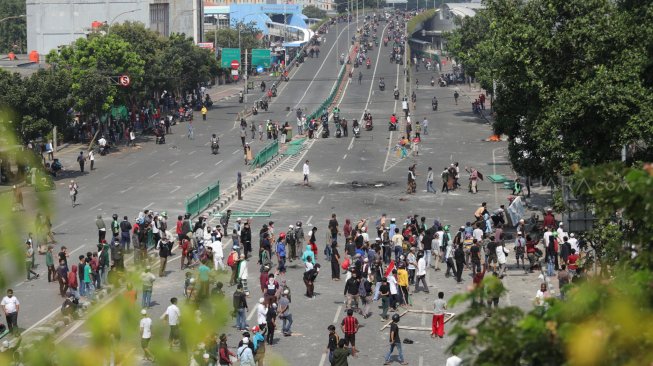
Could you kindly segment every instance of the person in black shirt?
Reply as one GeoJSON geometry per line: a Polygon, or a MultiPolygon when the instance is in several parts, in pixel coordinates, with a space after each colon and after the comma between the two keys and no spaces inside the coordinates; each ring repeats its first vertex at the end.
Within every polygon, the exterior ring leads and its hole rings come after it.
{"type": "Polygon", "coordinates": [[[304,282],[306,287],[306,293],[305,295],[310,298],[314,298],[314,282],[316,279],[318,275],[320,269],[320,265],[318,262],[313,268],[309,270],[304,272],[303,279],[304,282]]]}
{"type": "Polygon", "coordinates": [[[381,299],[382,303],[382,312],[381,316],[384,320],[388,318],[387,312],[388,312],[390,296],[390,288],[386,277],[383,277],[382,280],[381,285],[379,288],[379,295],[381,299]]]}
{"type": "Polygon", "coordinates": [[[340,257],[339,252],[337,248],[337,241],[334,240],[332,244],[331,251],[332,251],[331,256],[331,262],[332,280],[337,281],[341,280],[340,279],[340,261],[339,263],[340,257]]]}
{"type": "Polygon", "coordinates": [[[274,332],[276,327],[277,309],[277,303],[272,303],[272,306],[268,308],[266,315],[266,325],[267,327],[266,340],[269,345],[273,345],[274,339],[274,332]]]}
{"type": "Polygon", "coordinates": [[[241,230],[240,237],[241,243],[244,249],[244,254],[246,259],[249,258],[249,253],[253,252],[252,251],[251,240],[251,229],[249,225],[249,222],[245,222],[243,227],[241,230]]]}
{"type": "Polygon", "coordinates": [[[404,361],[404,359],[401,344],[401,340],[399,336],[399,332],[398,323],[400,319],[399,314],[394,314],[392,318],[393,321],[390,325],[389,339],[390,347],[389,351],[386,355],[384,365],[389,365],[391,356],[395,348],[397,348],[399,354],[398,359],[401,365],[407,365],[408,363],[404,361]]]}
{"type": "Polygon", "coordinates": [[[463,247],[463,244],[459,244],[456,248],[454,253],[454,257],[456,265],[456,279],[458,283],[462,283],[462,276],[463,268],[465,264],[465,255],[463,247]]]}
{"type": "Polygon", "coordinates": [[[472,268],[473,275],[477,274],[476,273],[481,271],[481,253],[479,244],[477,239],[473,239],[473,244],[470,249],[470,253],[472,268]]]}
{"type": "Polygon", "coordinates": [[[339,337],[336,332],[336,329],[334,325],[329,325],[327,329],[329,331],[327,348],[329,361],[333,366],[333,354],[336,349],[337,346],[339,341],[339,337]]]}
{"type": "MultiPolygon", "coordinates": [[[[359,294],[360,280],[357,275],[357,272],[353,271],[351,276],[346,282],[344,290],[344,295],[346,298],[346,304],[345,309],[352,309],[352,303],[355,302],[360,307],[360,296],[359,294]]],[[[360,309],[357,310],[362,313],[360,309]]]]}

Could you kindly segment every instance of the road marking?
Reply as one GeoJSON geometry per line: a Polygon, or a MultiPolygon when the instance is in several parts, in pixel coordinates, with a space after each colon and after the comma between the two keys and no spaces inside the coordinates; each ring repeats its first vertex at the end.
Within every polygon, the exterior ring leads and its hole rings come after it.
{"type": "Polygon", "coordinates": [[[157,172],[153,174],[148,177],[148,179],[150,179],[158,175],[160,173],[158,172],[157,172]]]}
{"type": "Polygon", "coordinates": [[[348,147],[348,150],[350,150],[354,147],[353,146],[355,140],[355,136],[353,137],[352,138],[348,147]]]}
{"type": "MultiPolygon", "coordinates": [[[[391,153],[393,153],[392,146],[393,136],[393,132],[395,131],[390,131],[390,134],[388,142],[388,147],[384,164],[383,173],[387,172],[391,167],[387,167],[388,165],[388,160],[389,158],[391,153]]],[[[399,65],[397,65],[397,70],[396,75],[397,73],[396,85],[398,85],[399,81],[399,65]]],[[[394,105],[393,112],[396,112],[397,104],[398,100],[394,100],[394,105]]]]}
{"type": "Polygon", "coordinates": [[[333,180],[330,180],[329,184],[328,185],[329,188],[333,183],[333,180]]]}
{"type": "Polygon", "coordinates": [[[262,209],[265,205],[274,194],[277,190],[285,181],[285,179],[284,179],[279,182],[279,183],[272,191],[268,196],[259,206],[256,211],[257,212],[262,209]]]}
{"type": "Polygon", "coordinates": [[[321,204],[325,196],[323,195],[318,202],[318,205],[321,204]]]}
{"type": "Polygon", "coordinates": [[[168,192],[171,194],[175,192],[181,188],[181,186],[175,186],[176,188],[175,187],[172,191],[168,192]]]}
{"type": "Polygon", "coordinates": [[[205,172],[202,172],[198,173],[199,174],[193,176],[194,178],[195,179],[196,179],[203,175],[204,173],[205,172]]]}
{"type": "MultiPolygon", "coordinates": [[[[329,55],[330,55],[334,48],[339,42],[334,42],[333,44],[324,58],[323,62],[322,63],[316,72],[315,76],[313,78],[309,84],[306,88],[304,93],[292,109],[296,110],[297,108],[306,96],[312,85],[319,74],[321,70],[325,64],[329,59],[329,55]]],[[[342,34],[351,24],[350,24],[346,26],[348,27],[343,27],[343,28],[337,36],[336,39],[338,39],[342,34]]],[[[333,83],[337,82],[337,80],[333,83]]]]}
{"type": "Polygon", "coordinates": [[[311,215],[308,219],[306,223],[306,225],[310,226],[311,221],[313,217],[313,215],[311,215]]]}
{"type": "Polygon", "coordinates": [[[204,146],[208,146],[210,143],[210,141],[209,141],[205,143],[204,146]]]}
{"type": "Polygon", "coordinates": [[[342,166],[338,166],[337,171],[338,173],[340,171],[341,167],[342,166]]]}
{"type": "Polygon", "coordinates": [[[153,205],[154,205],[155,202],[152,202],[148,204],[148,205],[143,208],[144,210],[149,208],[153,205]]]}
{"type": "Polygon", "coordinates": [[[346,153],[343,157],[343,160],[345,160],[347,156],[347,155],[346,153]]]}
{"type": "Polygon", "coordinates": [[[236,150],[233,152],[232,151],[232,155],[237,153],[242,150],[238,149],[236,150]]]}
{"type": "Polygon", "coordinates": [[[216,163],[213,165],[217,166],[223,162],[223,160],[221,160],[216,163]]]}
{"type": "Polygon", "coordinates": [[[174,161],[168,165],[171,166],[171,167],[178,163],[178,161],[174,161]]]}
{"type": "Polygon", "coordinates": [[[254,315],[256,311],[256,306],[254,306],[254,307],[250,313],[247,318],[248,321],[250,321],[254,315]]]}
{"type": "Polygon", "coordinates": [[[99,203],[89,208],[88,210],[91,211],[98,208],[99,207],[104,203],[102,202],[99,203]]]}
{"type": "Polygon", "coordinates": [[[342,309],[342,305],[339,305],[335,314],[334,318],[333,323],[337,323],[338,319],[339,319],[340,313],[342,309]]]}
{"type": "Polygon", "coordinates": [[[115,175],[115,173],[111,173],[103,177],[103,179],[106,179],[114,175],[115,175]]]}
{"type": "Polygon", "coordinates": [[[188,153],[189,156],[194,154],[196,151],[197,150],[194,150],[188,153]]]}
{"type": "Polygon", "coordinates": [[[136,160],[128,164],[128,166],[132,166],[136,164],[138,161],[136,160]]]}
{"type": "Polygon", "coordinates": [[[423,366],[423,356],[421,356],[419,357],[418,366],[423,366]]]}
{"type": "Polygon", "coordinates": [[[127,192],[128,191],[132,190],[134,187],[132,186],[130,186],[124,190],[121,190],[120,193],[123,194],[127,192]]]}

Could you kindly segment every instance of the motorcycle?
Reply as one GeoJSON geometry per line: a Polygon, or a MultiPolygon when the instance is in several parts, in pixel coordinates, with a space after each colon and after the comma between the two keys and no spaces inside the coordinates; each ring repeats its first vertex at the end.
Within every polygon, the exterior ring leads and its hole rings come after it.
{"type": "Polygon", "coordinates": [[[211,150],[213,155],[219,154],[218,153],[219,149],[219,145],[218,141],[213,141],[211,144],[211,150]]]}
{"type": "Polygon", "coordinates": [[[411,100],[414,104],[416,101],[416,94],[413,92],[411,96],[411,100]]]}
{"type": "Polygon", "coordinates": [[[333,114],[333,119],[335,123],[339,123],[340,117],[339,119],[339,114],[340,113],[336,112],[334,113],[333,114]]]}
{"type": "Polygon", "coordinates": [[[271,93],[272,97],[276,97],[277,95],[277,91],[276,87],[274,87],[271,89],[271,93]]]}
{"type": "Polygon", "coordinates": [[[342,135],[342,133],[340,123],[339,121],[335,121],[335,136],[336,138],[340,138],[342,135]]]}
{"type": "Polygon", "coordinates": [[[385,83],[384,82],[380,82],[379,85],[379,87],[380,91],[384,91],[385,87],[385,83]]]}
{"type": "Polygon", "coordinates": [[[365,128],[367,131],[371,131],[373,128],[373,121],[371,116],[366,120],[365,127],[365,128]]]}
{"type": "Polygon", "coordinates": [[[165,144],[165,134],[162,128],[157,127],[154,131],[155,137],[155,144],[165,144]]]}
{"type": "Polygon", "coordinates": [[[353,127],[353,130],[352,128],[355,138],[359,138],[360,136],[360,127],[357,125],[353,127]]]}
{"type": "Polygon", "coordinates": [[[340,65],[344,65],[344,58],[341,57],[340,60],[340,65]]]}
{"type": "Polygon", "coordinates": [[[400,94],[398,90],[395,90],[394,94],[394,98],[395,100],[399,100],[399,96],[400,94]]]}
{"type": "Polygon", "coordinates": [[[252,108],[252,113],[253,115],[257,115],[258,114],[258,110],[255,106],[253,107],[252,108]]]}
{"type": "Polygon", "coordinates": [[[240,92],[239,95],[239,103],[243,103],[244,99],[244,96],[242,92],[240,92]]]}
{"type": "Polygon", "coordinates": [[[436,100],[437,101],[432,101],[432,109],[433,111],[437,111],[438,107],[438,101],[436,100]]]}
{"type": "Polygon", "coordinates": [[[391,131],[396,131],[397,129],[397,122],[389,121],[389,125],[388,130],[391,131]]]}
{"type": "Polygon", "coordinates": [[[435,81],[432,77],[430,84],[431,82],[431,86],[434,87],[435,83],[435,81]]]}
{"type": "Polygon", "coordinates": [[[366,63],[367,69],[370,69],[371,65],[371,61],[368,59],[366,63]]]}

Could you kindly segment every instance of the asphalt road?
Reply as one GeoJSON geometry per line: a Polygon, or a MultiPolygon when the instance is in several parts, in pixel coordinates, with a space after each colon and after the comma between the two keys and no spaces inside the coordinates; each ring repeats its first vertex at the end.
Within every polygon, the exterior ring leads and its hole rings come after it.
{"type": "MultiPolygon", "coordinates": [[[[187,139],[187,121],[172,127],[172,134],[166,136],[166,145],[155,145],[153,139],[145,138],[134,147],[122,148],[105,156],[96,155],[95,170],[89,172],[88,162],[82,175],[75,160],[78,150],[66,149],[58,154],[66,170],[56,181],[57,189],[51,193],[55,210],[53,227],[58,243],[55,247],[55,254],[63,244],[68,247],[72,262],[77,262],[77,256],[96,249],[97,231],[95,225],[96,215],[102,215],[108,227],[113,213],[133,219],[144,209],[169,212],[170,225],[174,226],[177,214],[183,214],[185,199],[219,181],[223,191],[235,185],[237,172],[247,173],[248,169],[244,164],[239,129],[235,121],[238,114],[247,104],[239,104],[236,96],[217,104],[209,113],[205,122],[197,112],[194,121],[194,140],[187,139]],[[80,187],[77,206],[72,208],[66,188],[70,179],[75,179],[80,187]],[[220,135],[220,151],[218,155],[211,155],[209,143],[212,132],[220,135]]],[[[291,80],[280,85],[278,90],[279,96],[272,101],[268,112],[261,111],[258,115],[246,119],[248,123],[258,123],[267,120],[285,121],[291,116],[294,122],[294,111],[286,111],[286,107],[314,108],[329,94],[339,71],[338,56],[348,48],[346,27],[341,23],[336,30],[334,26],[329,33],[319,58],[307,58],[303,64],[291,72],[291,80]],[[337,43],[335,33],[341,35],[337,43]]],[[[17,273],[11,285],[21,302],[20,328],[31,329],[48,315],[57,311],[62,301],[58,294],[58,286],[54,283],[47,284],[44,256],[37,256],[39,279],[27,282],[17,273]]],[[[252,139],[248,128],[247,141],[251,143],[254,154],[270,141],[264,140],[252,139]]],[[[262,94],[256,89],[246,96],[250,106],[262,94]]]]}
{"type": "MultiPolygon", "coordinates": [[[[402,111],[392,97],[393,79],[404,90],[404,69],[388,62],[388,47],[372,51],[373,68],[363,70],[363,83],[350,83],[341,102],[341,115],[349,121],[361,117],[366,108],[373,114],[375,123],[373,131],[362,131],[361,138],[348,137],[311,140],[301,154],[286,158],[271,172],[244,193],[244,201],[233,201],[228,207],[237,210],[270,211],[278,232],[301,220],[307,231],[313,226],[318,226],[319,260],[324,266],[316,284],[317,298],[303,298],[302,267],[291,266],[286,277],[293,293],[291,308],[294,319],[293,336],[289,338],[279,336],[276,345],[267,348],[267,356],[280,355],[291,365],[325,365],[326,327],[330,324],[339,324],[343,316],[343,282],[332,282],[322,251],[326,243],[326,229],[331,213],[337,213],[341,226],[346,219],[368,218],[372,223],[383,213],[402,221],[407,215],[418,214],[457,227],[470,219],[474,210],[485,200],[491,208],[506,202],[507,191],[499,190],[489,182],[481,182],[477,196],[467,193],[465,189],[447,194],[426,194],[425,183],[426,167],[433,167],[439,189],[439,173],[452,162],[459,161],[462,167],[473,166],[485,174],[512,174],[506,163],[505,143],[488,143],[480,141],[490,134],[490,127],[471,113],[471,104],[462,97],[456,106],[453,99],[454,87],[443,88],[426,86],[431,74],[422,69],[416,76],[422,85],[417,90],[418,99],[412,120],[429,118],[429,135],[423,135],[418,156],[400,160],[392,149],[401,133],[386,130],[390,113],[402,111]],[[407,169],[413,163],[417,164],[418,193],[414,195],[405,194],[407,169]],[[301,165],[306,158],[311,162],[311,187],[302,187],[301,165]],[[431,111],[430,100],[434,94],[440,101],[438,112],[431,111]],[[378,91],[378,80],[381,75],[386,79],[386,92],[378,91]]],[[[109,214],[115,210],[134,214],[152,201],[151,209],[180,212],[183,197],[215,178],[230,182],[241,157],[223,158],[238,147],[238,139],[235,135],[232,148],[223,148],[217,159],[223,159],[224,163],[207,171],[200,167],[213,165],[216,159],[198,151],[203,145],[178,138],[180,146],[191,145],[182,157],[167,157],[166,163],[179,160],[179,168],[164,167],[160,177],[144,178],[161,170],[150,166],[159,154],[151,144],[143,148],[133,167],[140,167],[136,174],[127,166],[121,174],[118,166],[104,174],[116,173],[111,181],[84,182],[102,174],[95,172],[81,179],[82,187],[98,193],[81,192],[83,205],[73,210],[65,207],[67,196],[57,202],[67,218],[63,237],[75,237],[75,243],[90,246],[95,236],[94,215],[99,212],[109,214]],[[174,192],[173,180],[183,187],[174,192]],[[195,179],[188,175],[205,173],[195,179]],[[123,177],[125,181],[117,184],[115,180],[123,177]],[[189,155],[194,143],[196,153],[189,155]],[[141,163],[141,155],[150,161],[141,163]],[[89,197],[103,197],[91,202],[89,197]],[[94,183],[101,187],[89,189],[94,183]],[[120,194],[129,186],[135,187],[120,194]]],[[[338,68],[336,57],[348,47],[344,41],[324,62],[328,46],[323,46],[321,59],[310,59],[298,69],[298,88],[291,82],[278,100],[291,107],[317,104],[328,94],[338,68]]],[[[359,358],[349,360],[351,365],[382,364],[388,337],[387,330],[381,331],[380,310],[373,307],[374,316],[365,320],[357,338],[359,358]]],[[[449,340],[432,341],[427,332],[401,330],[401,336],[411,338],[416,343],[403,346],[406,359],[412,365],[443,365],[449,340]]],[[[427,278],[431,294],[414,295],[414,308],[430,310],[437,291],[444,291],[447,299],[466,288],[472,282],[466,271],[462,286],[430,269],[427,278]]],[[[528,307],[537,288],[535,276],[513,270],[504,281],[511,293],[500,303],[528,307]]],[[[150,312],[154,320],[164,311],[168,298],[181,295],[183,275],[175,259],[171,266],[173,270],[164,281],[156,281],[153,298],[156,303],[150,312]]],[[[83,323],[76,323],[60,339],[73,344],[83,344],[89,334],[83,323]]],[[[407,315],[402,318],[401,325],[429,326],[431,315],[407,315]]],[[[252,294],[249,302],[251,310],[259,296],[257,288],[257,265],[249,265],[252,294]]],[[[40,280],[18,287],[18,297],[32,296],[37,286],[47,287],[40,280]]],[[[288,112],[276,106],[267,118],[283,120],[288,112]]],[[[238,340],[240,334],[232,327],[225,329],[233,346],[238,340]]],[[[58,299],[51,287],[43,291],[42,299],[58,299]]],[[[253,231],[258,230],[268,219],[254,219],[253,231]]],[[[167,337],[167,330],[157,327],[155,337],[167,337]]],[[[225,119],[223,129],[229,133],[233,117],[225,119]]],[[[129,162],[128,155],[124,158],[116,157],[115,161],[129,162]]],[[[102,170],[110,159],[97,163],[102,170]]],[[[334,38],[333,27],[327,37],[328,42],[334,38]]],[[[21,315],[21,324],[28,322],[27,315],[21,315]]],[[[141,354],[136,342],[133,353],[141,354]]],[[[234,288],[225,290],[229,297],[234,288]]]]}

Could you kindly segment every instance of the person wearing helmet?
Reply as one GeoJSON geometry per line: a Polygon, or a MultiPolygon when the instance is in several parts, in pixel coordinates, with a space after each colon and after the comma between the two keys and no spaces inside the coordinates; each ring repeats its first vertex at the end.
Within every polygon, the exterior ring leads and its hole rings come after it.
{"type": "MultiPolygon", "coordinates": [[[[296,247],[299,248],[303,248],[304,246],[305,235],[303,229],[301,220],[296,223],[295,231],[295,235],[296,247]]],[[[299,258],[296,252],[293,259],[294,260],[300,259],[299,258]]]]}
{"type": "Polygon", "coordinates": [[[395,313],[392,317],[392,322],[390,326],[389,338],[390,348],[388,352],[385,357],[385,361],[384,365],[391,365],[390,359],[395,348],[398,350],[398,360],[401,365],[407,365],[408,363],[404,361],[403,353],[402,351],[401,340],[399,336],[399,330],[398,323],[400,319],[400,315],[395,313]]]}

